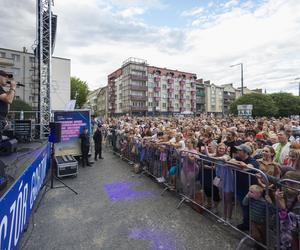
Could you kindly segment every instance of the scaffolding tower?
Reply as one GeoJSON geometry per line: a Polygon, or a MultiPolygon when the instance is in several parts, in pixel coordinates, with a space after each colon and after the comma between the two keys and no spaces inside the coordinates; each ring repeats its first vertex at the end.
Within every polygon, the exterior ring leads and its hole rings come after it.
{"type": "Polygon", "coordinates": [[[50,99],[51,85],[52,68],[51,64],[52,60],[53,39],[52,24],[53,17],[52,10],[53,0],[37,0],[36,12],[37,16],[37,25],[36,23],[37,31],[37,38],[35,44],[36,45],[35,54],[38,64],[39,88],[39,98],[38,102],[39,118],[39,137],[42,139],[47,137],[49,133],[49,123],[51,119],[51,103],[50,99]]]}

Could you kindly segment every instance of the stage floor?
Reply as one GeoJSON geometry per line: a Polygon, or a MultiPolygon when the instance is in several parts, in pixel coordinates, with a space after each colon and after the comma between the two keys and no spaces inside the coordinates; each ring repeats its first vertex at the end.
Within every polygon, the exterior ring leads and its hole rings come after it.
{"type": "Polygon", "coordinates": [[[1,190],[0,191],[0,198],[18,178],[25,170],[36,158],[39,155],[43,148],[48,142],[47,140],[38,140],[40,141],[36,141],[28,143],[18,143],[17,150],[17,152],[7,156],[0,156],[0,160],[4,163],[6,167],[5,168],[6,173],[9,177],[8,184],[5,189],[1,190]]]}

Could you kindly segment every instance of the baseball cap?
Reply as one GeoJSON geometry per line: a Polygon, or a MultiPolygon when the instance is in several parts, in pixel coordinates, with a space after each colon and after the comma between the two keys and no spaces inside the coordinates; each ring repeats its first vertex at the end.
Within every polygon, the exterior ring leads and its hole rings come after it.
{"type": "Polygon", "coordinates": [[[0,70],[0,76],[6,77],[9,78],[13,78],[13,75],[2,70],[0,70]]]}
{"type": "Polygon", "coordinates": [[[245,144],[242,144],[238,146],[235,146],[236,149],[239,150],[243,151],[248,154],[250,154],[248,155],[252,154],[252,150],[249,146],[245,144]]]}

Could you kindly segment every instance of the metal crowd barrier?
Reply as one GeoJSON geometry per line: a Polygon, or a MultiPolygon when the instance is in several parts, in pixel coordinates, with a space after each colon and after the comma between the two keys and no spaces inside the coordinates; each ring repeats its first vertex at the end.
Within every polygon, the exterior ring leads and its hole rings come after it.
{"type": "MultiPolygon", "coordinates": [[[[156,180],[161,183],[164,188],[161,194],[168,190],[176,193],[181,199],[177,207],[178,209],[185,201],[195,206],[216,218],[219,222],[231,228],[240,233],[243,237],[239,243],[237,249],[241,248],[245,242],[249,239],[262,249],[281,249],[280,234],[279,209],[275,204],[274,190],[269,189],[270,184],[267,175],[259,169],[250,168],[242,169],[239,165],[201,154],[197,154],[186,151],[179,151],[168,145],[157,144],[148,140],[139,139],[135,139],[124,134],[116,133],[115,137],[112,137],[110,142],[114,152],[122,158],[130,163],[137,164],[141,166],[142,171],[140,176],[145,175],[151,176],[156,180]],[[265,231],[265,240],[258,241],[251,236],[252,228],[252,219],[249,213],[249,207],[251,203],[247,206],[242,206],[242,201],[248,192],[250,185],[257,184],[257,173],[261,176],[265,185],[263,197],[272,197],[271,204],[266,201],[265,208],[265,222],[261,224],[265,231]],[[241,223],[244,217],[249,227],[249,233],[239,230],[236,225],[241,223]],[[162,182],[160,177],[165,177],[162,182]],[[241,186],[240,180],[243,181],[241,186]],[[219,183],[215,180],[219,179],[219,183]]],[[[278,181],[282,187],[284,183],[295,183],[299,184],[297,191],[300,193],[300,182],[289,180],[278,181]]],[[[299,216],[299,229],[300,227],[300,214],[299,216]]]]}

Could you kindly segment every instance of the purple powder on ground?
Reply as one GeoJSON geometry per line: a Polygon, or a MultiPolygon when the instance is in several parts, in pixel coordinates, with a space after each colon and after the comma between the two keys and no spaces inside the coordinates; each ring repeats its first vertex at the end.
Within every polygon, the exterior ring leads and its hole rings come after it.
{"type": "Polygon", "coordinates": [[[135,189],[137,188],[143,184],[142,182],[138,181],[125,181],[121,182],[117,182],[109,183],[104,184],[104,189],[105,189],[108,196],[111,201],[117,201],[132,200],[149,197],[154,195],[154,191],[144,190],[139,190],[135,189]]]}
{"type": "Polygon", "coordinates": [[[171,234],[161,230],[155,230],[153,227],[152,229],[148,228],[144,228],[142,229],[133,229],[130,234],[129,237],[133,239],[140,240],[144,240],[149,241],[149,250],[169,250],[180,249],[184,249],[184,248],[181,243],[176,240],[176,237],[172,236],[171,234]]]}

